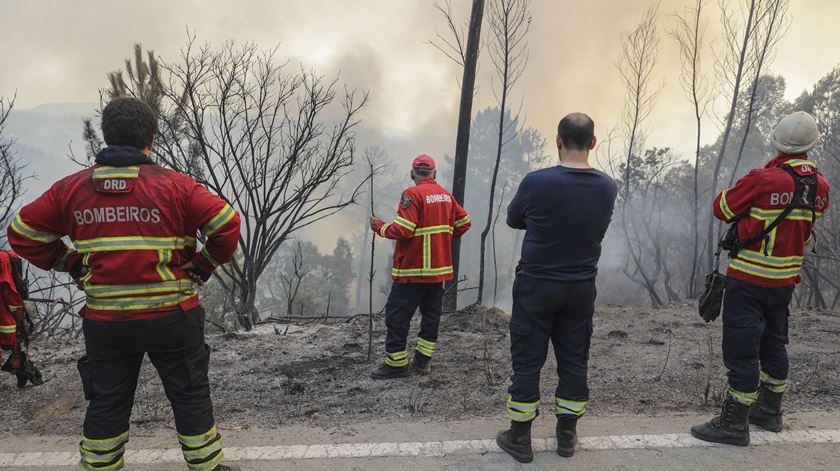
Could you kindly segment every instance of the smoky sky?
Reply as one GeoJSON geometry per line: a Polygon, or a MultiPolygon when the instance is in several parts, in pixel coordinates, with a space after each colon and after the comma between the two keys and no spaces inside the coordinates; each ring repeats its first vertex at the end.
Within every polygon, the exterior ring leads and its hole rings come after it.
{"type": "MultiPolygon", "coordinates": [[[[169,61],[176,57],[190,30],[202,41],[253,41],[265,48],[278,47],[278,56],[331,75],[340,72],[343,84],[371,91],[371,102],[363,117],[365,126],[393,136],[406,136],[423,147],[413,153],[452,154],[458,103],[458,67],[426,42],[445,26],[429,0],[281,0],[263,1],[149,0],[142,2],[78,0],[0,0],[0,12],[4,22],[0,51],[5,63],[0,69],[0,94],[18,93],[18,107],[25,108],[49,103],[96,102],[107,72],[119,68],[137,41],[169,61]]],[[[617,0],[532,0],[533,21],[528,41],[531,56],[525,73],[512,94],[528,125],[538,129],[551,140],[558,119],[568,112],[583,111],[595,118],[600,136],[619,124],[624,97],[615,65],[621,32],[633,26],[652,2],[617,0]]],[[[840,32],[835,23],[840,14],[840,4],[834,0],[791,0],[791,29],[779,45],[771,71],[787,78],[788,98],[794,98],[840,63],[840,32]]],[[[673,147],[685,155],[691,153],[693,133],[692,113],[679,85],[680,66],[676,48],[666,31],[674,25],[672,15],[688,5],[688,0],[662,0],[660,17],[662,52],[656,72],[663,86],[658,105],[648,124],[650,144],[673,147]]],[[[481,61],[475,110],[495,104],[491,80],[492,70],[485,50],[481,61]]],[[[708,2],[708,39],[703,59],[706,72],[712,74],[714,40],[719,33],[717,1],[708,2]]],[[[463,20],[468,16],[469,0],[452,0],[457,18],[463,20]]],[[[708,118],[704,142],[717,137],[717,120],[708,118]]]]}

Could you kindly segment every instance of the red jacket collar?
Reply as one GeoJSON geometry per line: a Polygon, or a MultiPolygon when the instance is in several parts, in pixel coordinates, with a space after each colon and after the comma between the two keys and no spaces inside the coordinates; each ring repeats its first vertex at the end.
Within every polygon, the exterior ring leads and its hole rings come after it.
{"type": "MultiPolygon", "coordinates": [[[[793,160],[808,160],[808,155],[805,153],[801,154],[792,155],[784,154],[780,154],[770,161],[765,167],[767,169],[780,167],[787,162],[793,160]]],[[[816,165],[813,166],[816,168],[816,165]]]]}
{"type": "Polygon", "coordinates": [[[436,181],[437,180],[429,178],[431,179],[426,179],[418,183],[417,184],[417,185],[432,184],[436,184],[436,181]]]}

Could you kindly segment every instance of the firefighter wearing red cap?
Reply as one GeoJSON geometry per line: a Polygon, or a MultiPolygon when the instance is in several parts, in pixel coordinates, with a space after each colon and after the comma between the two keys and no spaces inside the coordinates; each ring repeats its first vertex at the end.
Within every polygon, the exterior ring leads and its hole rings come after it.
{"type": "Polygon", "coordinates": [[[443,282],[453,279],[451,244],[453,237],[459,238],[472,226],[469,215],[450,193],[436,182],[436,168],[434,160],[429,155],[420,155],[413,162],[410,177],[416,184],[402,193],[395,219],[390,224],[372,215],[370,219],[371,230],[382,237],[396,240],[392,273],[393,283],[385,309],[385,317],[387,329],[385,362],[370,374],[373,379],[387,379],[407,376],[413,371],[419,374],[427,374],[430,370],[429,362],[435,351],[442,308],[443,282]],[[413,359],[409,368],[407,341],[411,319],[418,306],[423,317],[413,359]]]}
{"type": "Polygon", "coordinates": [[[9,240],[16,252],[41,269],[69,272],[88,296],[82,312],[86,355],[78,361],[84,394],[89,403],[80,444],[81,470],[117,470],[124,467],[125,445],[128,441],[130,417],[140,369],[146,353],[157,370],[173,410],[179,442],[190,471],[238,471],[238,466],[223,464],[222,441],[214,422],[208,375],[210,348],[204,343],[204,314],[193,284],[207,281],[216,267],[231,260],[239,239],[239,215],[231,206],[186,175],[158,166],[149,157],[158,125],[154,111],[143,101],[131,98],[115,98],[103,109],[101,119],[104,140],[108,146],[96,154],[96,165],[62,179],[32,203],[24,207],[8,229],[9,240]],[[198,250],[197,233],[202,233],[204,247],[198,250]],[[74,244],[71,249],[61,239],[66,236],[74,244]]]}

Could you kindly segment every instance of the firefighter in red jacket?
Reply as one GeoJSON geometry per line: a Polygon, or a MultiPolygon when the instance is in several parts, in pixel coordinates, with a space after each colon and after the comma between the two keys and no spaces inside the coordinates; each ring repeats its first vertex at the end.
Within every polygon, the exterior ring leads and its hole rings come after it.
{"type": "Polygon", "coordinates": [[[35,385],[40,385],[44,382],[40,373],[30,359],[26,350],[28,346],[27,317],[23,301],[26,284],[23,274],[21,261],[15,252],[0,250],[0,360],[0,370],[15,374],[17,381],[17,386],[23,388],[28,381],[35,385]],[[3,362],[3,350],[7,351],[8,358],[3,362]]]}
{"type": "Polygon", "coordinates": [[[196,471],[240,469],[236,465],[224,465],[221,438],[215,426],[208,378],[209,350],[204,341],[204,314],[193,284],[207,281],[217,265],[231,261],[239,238],[239,215],[229,204],[183,174],[155,165],[149,157],[157,128],[156,113],[144,102],[131,98],[116,98],[103,109],[101,119],[104,141],[108,146],[96,155],[96,165],[64,178],[20,212],[10,226],[8,239],[16,252],[40,268],[69,272],[84,290],[88,300],[82,310],[86,355],[77,362],[85,397],[89,401],[80,448],[82,470],[115,470],[123,468],[125,445],[129,438],[129,422],[139,371],[146,352],[158,372],[173,410],[179,441],[189,469],[196,471]],[[205,237],[202,250],[197,250],[197,233],[205,237]],[[73,243],[70,248],[61,240],[65,236],[73,243]]]}
{"type": "Polygon", "coordinates": [[[451,243],[453,237],[459,238],[472,226],[469,216],[453,196],[436,182],[435,162],[430,156],[422,155],[414,159],[410,176],[416,185],[404,191],[399,204],[397,217],[389,224],[374,216],[370,218],[371,229],[382,237],[396,240],[392,272],[393,283],[385,309],[385,317],[387,329],[385,362],[370,374],[373,379],[387,379],[407,376],[413,370],[421,375],[430,372],[429,362],[435,351],[442,308],[443,282],[453,278],[451,243]],[[419,306],[422,317],[421,325],[414,356],[409,370],[407,341],[411,319],[419,306]]]}
{"type": "Polygon", "coordinates": [[[692,435],[702,440],[744,446],[749,445],[749,422],[774,433],[782,429],[781,398],[786,389],[789,366],[787,351],[789,305],[795,285],[799,282],[805,247],[811,243],[813,222],[825,212],[829,205],[829,185],[806,154],[817,144],[820,135],[814,118],[807,113],[798,112],[785,117],[774,130],[772,145],[780,153],[763,168],[755,169],[738,181],[735,186],[720,193],[714,203],[714,217],[729,223],[737,221],[738,240],[742,242],[757,241],[742,248],[729,260],[723,305],[723,359],[728,371],[728,389],[721,414],[709,422],[692,428],[692,435]],[[812,181],[796,200],[801,201],[777,226],[761,237],[790,204],[797,191],[795,181],[812,181]]]}

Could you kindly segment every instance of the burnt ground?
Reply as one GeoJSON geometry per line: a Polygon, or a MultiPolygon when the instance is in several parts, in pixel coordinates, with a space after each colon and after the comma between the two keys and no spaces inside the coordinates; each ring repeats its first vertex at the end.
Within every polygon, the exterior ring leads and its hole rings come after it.
{"type": "MultiPolygon", "coordinates": [[[[256,332],[207,336],[213,351],[210,374],[217,420],[222,429],[269,428],[273,426],[315,424],[326,427],[409,418],[445,420],[503,416],[510,371],[506,315],[500,311],[472,310],[444,316],[432,376],[379,382],[368,379],[368,371],[380,361],[384,328],[381,318],[375,324],[373,361],[367,364],[367,319],[359,318],[345,324],[293,326],[260,326],[256,332]]],[[[661,309],[602,306],[597,308],[590,363],[591,413],[595,415],[665,415],[673,413],[707,412],[720,401],[725,377],[720,358],[720,321],[707,325],[700,320],[693,305],[683,304],[661,309]]],[[[48,383],[42,386],[18,391],[10,374],[0,376],[0,437],[32,435],[77,435],[86,408],[74,363],[83,353],[82,341],[66,342],[36,342],[31,350],[48,383]]],[[[810,411],[840,407],[840,313],[794,312],[791,317],[791,386],[785,402],[787,410],[810,411]]],[[[153,368],[145,362],[132,420],[134,430],[150,432],[173,427],[169,407],[153,368]]],[[[550,352],[543,376],[544,413],[551,413],[549,406],[555,385],[554,360],[550,352]]]]}

